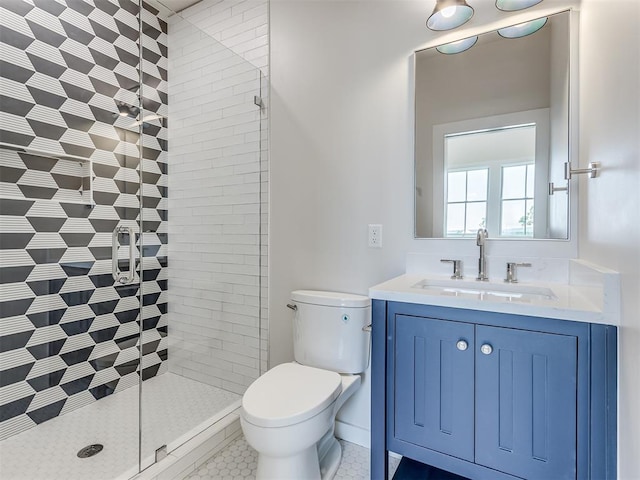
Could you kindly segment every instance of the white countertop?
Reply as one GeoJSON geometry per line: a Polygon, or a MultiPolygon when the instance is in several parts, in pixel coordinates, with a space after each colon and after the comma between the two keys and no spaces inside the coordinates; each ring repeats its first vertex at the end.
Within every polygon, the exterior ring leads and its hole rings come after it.
{"type": "MultiPolygon", "coordinates": [[[[459,294],[444,291],[439,293],[437,289],[425,288],[416,285],[424,279],[447,285],[456,285],[449,277],[412,273],[402,275],[370,288],[369,295],[372,299],[476,310],[532,316],[610,325],[619,325],[619,317],[616,305],[611,304],[616,292],[606,292],[601,285],[580,285],[538,282],[532,283],[520,283],[516,285],[525,288],[530,287],[536,289],[549,288],[557,298],[551,298],[535,295],[524,295],[521,299],[515,296],[477,295],[467,293],[459,294]]],[[[497,289],[505,288],[503,283],[491,282],[478,282],[478,288],[491,289],[492,285],[497,289]]],[[[469,285],[468,278],[463,283],[469,285]]]]}

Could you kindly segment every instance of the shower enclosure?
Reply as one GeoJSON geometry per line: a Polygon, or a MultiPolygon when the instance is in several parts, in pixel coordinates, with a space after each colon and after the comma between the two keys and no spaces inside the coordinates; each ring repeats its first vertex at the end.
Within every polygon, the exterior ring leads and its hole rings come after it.
{"type": "MultiPolygon", "coordinates": [[[[266,367],[266,227],[267,222],[266,81],[261,70],[199,28],[186,15],[172,13],[161,4],[121,0],[0,0],[0,477],[4,479],[128,479],[238,407],[242,392],[266,367]]],[[[206,0],[196,8],[208,9],[206,0]]]]}

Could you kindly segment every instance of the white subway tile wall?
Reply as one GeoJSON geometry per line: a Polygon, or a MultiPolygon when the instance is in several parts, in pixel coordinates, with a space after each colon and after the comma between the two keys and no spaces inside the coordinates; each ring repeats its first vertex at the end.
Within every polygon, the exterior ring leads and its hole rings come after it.
{"type": "Polygon", "coordinates": [[[171,331],[169,363],[169,371],[241,394],[267,367],[267,277],[268,173],[266,103],[261,110],[254,102],[254,95],[266,99],[267,83],[262,71],[268,66],[267,1],[204,1],[169,19],[169,167],[170,173],[169,184],[169,233],[173,243],[169,247],[169,322],[171,331]]]}
{"type": "Polygon", "coordinates": [[[268,0],[205,0],[181,12],[181,16],[194,25],[248,61],[256,67],[260,68],[264,75],[268,75],[268,48],[268,0]]]}

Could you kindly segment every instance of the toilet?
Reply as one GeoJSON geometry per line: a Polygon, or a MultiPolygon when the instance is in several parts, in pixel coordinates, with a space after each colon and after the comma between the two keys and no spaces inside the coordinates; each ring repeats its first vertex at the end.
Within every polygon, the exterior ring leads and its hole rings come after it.
{"type": "Polygon", "coordinates": [[[258,453],[257,479],[327,480],[333,478],[341,461],[341,447],[334,435],[335,418],[338,411],[360,386],[360,374],[368,367],[370,347],[370,299],[365,296],[333,292],[298,290],[291,293],[291,304],[287,305],[294,310],[293,330],[295,362],[281,364],[268,371],[249,386],[242,399],[241,425],[246,440],[258,453]]]}

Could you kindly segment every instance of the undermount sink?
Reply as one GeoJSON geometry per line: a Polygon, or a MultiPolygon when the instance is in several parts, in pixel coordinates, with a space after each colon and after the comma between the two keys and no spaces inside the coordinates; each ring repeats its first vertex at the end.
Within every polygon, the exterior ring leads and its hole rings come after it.
{"type": "Polygon", "coordinates": [[[484,300],[507,301],[517,301],[526,302],[536,300],[558,300],[553,291],[549,288],[509,283],[500,284],[496,283],[486,283],[478,281],[449,280],[442,280],[424,279],[411,286],[414,288],[426,290],[433,294],[448,296],[457,296],[484,300]]]}

